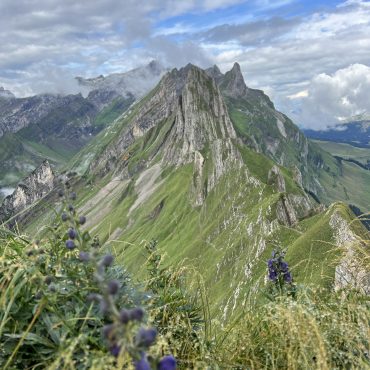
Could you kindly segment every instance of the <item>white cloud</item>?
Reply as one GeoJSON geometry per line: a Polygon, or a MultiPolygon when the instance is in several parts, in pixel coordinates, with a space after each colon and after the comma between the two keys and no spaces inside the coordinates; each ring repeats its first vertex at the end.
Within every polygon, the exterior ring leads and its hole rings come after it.
{"type": "Polygon", "coordinates": [[[276,7],[285,6],[292,2],[299,8],[298,0],[211,0],[191,0],[187,1],[167,0],[127,0],[123,3],[115,0],[96,0],[92,1],[58,0],[0,0],[0,84],[22,96],[46,91],[61,92],[75,92],[73,77],[78,74],[87,77],[115,72],[123,72],[149,61],[154,58],[169,66],[180,66],[191,62],[204,67],[217,63],[222,71],[229,69],[236,60],[240,63],[247,84],[251,87],[266,89],[278,108],[306,126],[321,127],[335,121],[335,117],[343,117],[367,108],[361,97],[365,94],[359,83],[350,85],[350,80],[356,81],[356,74],[346,69],[350,65],[370,66],[370,1],[350,0],[335,7],[301,17],[276,16],[276,7]],[[245,2],[255,11],[241,13],[229,12],[226,7],[245,2]],[[341,92],[337,80],[346,81],[348,88],[353,88],[353,96],[341,92]],[[224,9],[219,17],[214,9],[224,9]],[[340,74],[340,70],[346,71],[347,79],[340,74]],[[167,17],[177,17],[167,22],[167,17]],[[193,15],[181,17],[184,13],[193,15]]]}
{"type": "Polygon", "coordinates": [[[362,64],[354,64],[346,68],[340,69],[332,74],[319,74],[313,78],[307,90],[300,96],[297,95],[294,99],[294,110],[298,112],[295,117],[301,125],[307,128],[318,129],[323,129],[336,124],[346,118],[352,117],[366,112],[370,112],[370,67],[362,64]]]}
{"type": "Polygon", "coordinates": [[[309,96],[309,94],[308,90],[302,90],[295,94],[289,95],[287,97],[292,100],[297,99],[305,98],[309,96]]]}

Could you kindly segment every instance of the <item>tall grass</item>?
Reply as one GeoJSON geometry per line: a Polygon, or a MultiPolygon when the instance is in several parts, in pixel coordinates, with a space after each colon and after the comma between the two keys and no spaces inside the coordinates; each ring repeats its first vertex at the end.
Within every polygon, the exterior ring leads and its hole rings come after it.
{"type": "MultiPolygon", "coordinates": [[[[158,328],[158,339],[149,354],[156,359],[171,352],[178,359],[178,369],[370,369],[370,298],[359,291],[347,288],[336,292],[295,285],[293,294],[291,289],[279,289],[271,296],[271,285],[253,293],[258,296],[250,299],[251,304],[233,321],[222,327],[209,317],[208,302],[213,297],[207,297],[201,283],[197,288],[188,289],[190,281],[197,281],[195,272],[183,267],[166,268],[161,265],[162,258],[154,243],[146,244],[148,278],[141,283],[142,289],[135,286],[122,268],[117,266],[109,272],[109,279],[119,279],[121,288],[117,298],[117,304],[129,308],[141,303],[147,312],[147,323],[158,328]]],[[[124,354],[119,358],[112,356],[101,333],[102,326],[107,324],[107,319],[95,304],[86,299],[90,293],[99,291],[92,277],[94,273],[87,265],[80,262],[76,251],[67,251],[64,245],[65,239],[62,233],[58,236],[56,228],[47,233],[42,240],[36,243],[6,230],[0,230],[0,369],[16,369],[127,369],[134,368],[132,359],[124,354]]],[[[369,271],[368,259],[361,256],[361,266],[369,271]]],[[[370,241],[362,241],[363,248],[370,248],[370,241]]]]}

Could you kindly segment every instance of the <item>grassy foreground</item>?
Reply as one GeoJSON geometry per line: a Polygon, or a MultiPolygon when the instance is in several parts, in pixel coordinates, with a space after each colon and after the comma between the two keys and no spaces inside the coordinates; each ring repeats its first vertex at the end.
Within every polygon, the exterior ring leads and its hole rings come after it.
{"type": "Polygon", "coordinates": [[[370,298],[355,291],[335,291],[295,285],[285,261],[271,258],[266,266],[267,281],[264,287],[250,293],[249,304],[245,306],[240,315],[225,326],[210,318],[208,301],[213,297],[208,297],[201,284],[201,274],[182,267],[163,268],[161,256],[154,242],[142,247],[146,257],[147,279],[134,285],[122,266],[113,265],[114,252],[100,249],[98,240],[79,228],[86,221],[77,215],[65,202],[65,208],[59,212],[51,225],[45,226],[46,233],[42,240],[34,241],[5,230],[0,230],[0,369],[151,369],[170,370],[175,368],[172,355],[177,359],[177,369],[365,369],[370,367],[370,298]],[[198,287],[189,286],[189,275],[200,277],[198,287]]]}

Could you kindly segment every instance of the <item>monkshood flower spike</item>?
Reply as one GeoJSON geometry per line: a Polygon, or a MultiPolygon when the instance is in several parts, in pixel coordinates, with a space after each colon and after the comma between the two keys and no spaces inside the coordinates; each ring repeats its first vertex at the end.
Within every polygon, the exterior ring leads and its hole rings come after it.
{"type": "Polygon", "coordinates": [[[274,293],[280,293],[284,292],[284,291],[293,295],[295,288],[293,282],[293,278],[291,272],[290,272],[288,263],[284,260],[285,256],[285,252],[280,249],[272,251],[272,257],[267,262],[267,275],[268,279],[274,288],[274,293]]]}
{"type": "MultiPolygon", "coordinates": [[[[91,278],[95,281],[96,291],[88,293],[86,300],[90,305],[97,305],[105,323],[101,330],[101,334],[111,355],[117,358],[123,355],[129,355],[136,370],[149,370],[153,369],[176,370],[176,360],[171,356],[165,356],[161,360],[149,355],[150,347],[154,346],[157,336],[157,329],[145,326],[146,312],[140,307],[126,308],[118,307],[116,302],[119,298],[122,285],[118,280],[112,279],[110,271],[115,261],[114,255],[108,253],[102,256],[99,250],[99,241],[95,238],[91,240],[89,233],[80,229],[87,221],[86,217],[78,214],[78,207],[73,203],[78,197],[76,193],[71,190],[71,184],[66,184],[65,189],[60,191],[59,195],[63,200],[63,208],[60,214],[61,223],[66,230],[64,239],[65,247],[86,270],[92,272],[91,278]]],[[[52,277],[45,277],[45,283],[48,287],[52,286],[52,277]]]]}

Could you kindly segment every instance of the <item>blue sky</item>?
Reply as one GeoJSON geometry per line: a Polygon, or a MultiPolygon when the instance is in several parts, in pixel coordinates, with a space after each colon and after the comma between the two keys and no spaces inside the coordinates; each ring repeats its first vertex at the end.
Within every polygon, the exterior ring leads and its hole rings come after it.
{"type": "Polygon", "coordinates": [[[242,1],[238,0],[127,0],[120,2],[113,0],[63,0],[0,0],[0,85],[12,90],[18,97],[43,92],[67,93],[79,90],[73,78],[77,75],[88,77],[116,72],[123,72],[157,59],[168,67],[180,67],[190,62],[205,68],[216,63],[224,73],[236,60],[240,63],[245,80],[250,87],[263,89],[273,100],[279,109],[290,115],[299,125],[317,128],[335,123],[349,116],[370,111],[370,1],[358,0],[337,1],[259,0],[242,1]]]}

